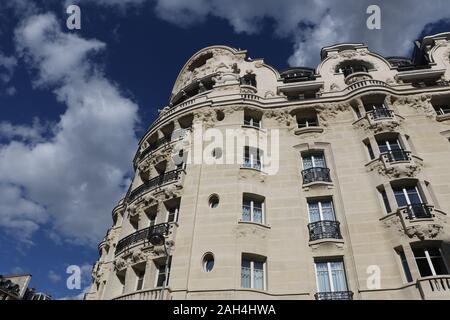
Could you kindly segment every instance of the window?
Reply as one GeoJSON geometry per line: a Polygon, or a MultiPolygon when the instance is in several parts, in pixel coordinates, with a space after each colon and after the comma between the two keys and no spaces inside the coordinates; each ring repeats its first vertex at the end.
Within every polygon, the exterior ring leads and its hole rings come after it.
{"type": "Polygon", "coordinates": [[[392,151],[401,150],[403,149],[398,139],[394,138],[389,138],[391,139],[381,139],[377,141],[379,147],[380,153],[384,153],[392,151]]]}
{"type": "Polygon", "coordinates": [[[333,204],[331,199],[327,200],[319,201],[316,200],[308,201],[308,206],[309,218],[311,223],[321,221],[335,221],[335,216],[333,208],[333,204]]]}
{"type": "Polygon", "coordinates": [[[242,219],[243,221],[247,221],[254,222],[262,224],[265,222],[264,215],[264,199],[262,198],[254,198],[250,196],[246,195],[244,195],[243,200],[242,215],[242,219]]]}
{"type": "Polygon", "coordinates": [[[347,283],[343,261],[318,262],[315,263],[317,283],[318,292],[343,292],[348,291],[347,283]]]}
{"type": "Polygon", "coordinates": [[[266,270],[266,264],[264,259],[254,259],[243,256],[241,266],[241,287],[245,288],[249,288],[261,290],[265,290],[266,288],[265,276],[266,270]]]}
{"type": "Polygon", "coordinates": [[[318,153],[314,154],[311,154],[302,156],[303,166],[304,170],[305,170],[313,168],[326,168],[325,158],[323,153],[318,153]]]}
{"type": "Polygon", "coordinates": [[[433,106],[438,116],[439,115],[443,115],[450,114],[450,105],[436,105],[434,106],[433,106]]]}
{"type": "Polygon", "coordinates": [[[241,85],[246,85],[256,87],[257,83],[256,82],[256,78],[255,74],[247,73],[249,74],[247,74],[240,78],[240,81],[241,85]]]}
{"type": "Polygon", "coordinates": [[[249,114],[245,114],[244,117],[244,125],[249,126],[255,127],[257,128],[261,128],[261,119],[257,115],[249,114]]]}
{"type": "Polygon", "coordinates": [[[136,271],[137,280],[136,289],[138,291],[143,289],[144,279],[145,272],[143,271],[136,271]]]}
{"type": "Polygon", "coordinates": [[[443,275],[448,274],[448,270],[445,262],[443,256],[441,249],[438,247],[416,247],[412,246],[412,248],[419,271],[422,277],[430,276],[443,275]]]}
{"type": "Polygon", "coordinates": [[[367,140],[365,141],[364,142],[364,143],[366,147],[368,154],[370,158],[370,160],[371,160],[375,159],[375,155],[371,145],[370,143],[371,142],[367,140]]]}
{"type": "Polygon", "coordinates": [[[298,118],[297,122],[298,124],[298,128],[315,127],[319,126],[318,125],[318,123],[317,118],[313,117],[309,117],[307,118],[298,118]]]}
{"type": "Polygon", "coordinates": [[[405,161],[409,160],[409,153],[404,151],[404,149],[400,142],[398,138],[394,138],[390,137],[391,138],[377,138],[377,141],[379,149],[381,154],[387,154],[388,158],[388,161],[392,162],[397,161],[405,161]]]}
{"type": "Polygon", "coordinates": [[[400,260],[404,273],[406,280],[408,283],[413,281],[409,266],[407,260],[406,256],[402,248],[397,248],[395,250],[400,260]]]}
{"type": "Polygon", "coordinates": [[[175,198],[164,202],[165,209],[166,207],[166,222],[169,223],[178,222],[180,204],[181,198],[175,198]]]}
{"type": "Polygon", "coordinates": [[[166,266],[165,262],[164,264],[157,265],[156,283],[156,287],[161,287],[164,285],[164,281],[165,281],[165,285],[168,285],[169,281],[171,264],[172,257],[170,256],[168,260],[168,266],[167,270],[166,270],[166,266]],[[166,271],[167,271],[167,278],[166,275],[166,271]]]}
{"type": "Polygon", "coordinates": [[[206,272],[211,272],[214,266],[214,256],[212,253],[208,253],[204,255],[203,260],[203,270],[206,272]]]}
{"type": "Polygon", "coordinates": [[[252,168],[258,170],[262,170],[262,164],[261,160],[262,156],[262,152],[260,149],[246,146],[244,149],[244,153],[243,166],[245,168],[252,168]]]}
{"type": "Polygon", "coordinates": [[[431,217],[431,213],[429,208],[423,200],[421,195],[417,186],[413,186],[401,186],[393,187],[394,194],[398,207],[407,207],[409,216],[410,219],[423,218],[427,218],[431,217]]]}
{"type": "Polygon", "coordinates": [[[381,196],[385,207],[386,212],[389,213],[392,211],[390,205],[388,197],[386,192],[383,188],[382,190],[379,190],[381,196]]]}
{"type": "Polygon", "coordinates": [[[210,196],[208,201],[209,203],[209,207],[212,208],[217,208],[219,204],[219,196],[216,194],[214,194],[210,196]]]}

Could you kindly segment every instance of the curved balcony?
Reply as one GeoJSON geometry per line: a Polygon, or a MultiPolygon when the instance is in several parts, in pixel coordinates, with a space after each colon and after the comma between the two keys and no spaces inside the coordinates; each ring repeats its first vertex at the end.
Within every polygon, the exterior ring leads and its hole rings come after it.
{"type": "Polygon", "coordinates": [[[135,199],[139,196],[145,193],[172,182],[178,181],[181,175],[181,174],[185,170],[181,169],[177,169],[170,171],[149,180],[143,184],[133,190],[129,193],[127,197],[129,201],[133,201],[135,199]]]}
{"type": "Polygon", "coordinates": [[[314,167],[302,171],[303,183],[304,184],[308,184],[316,182],[324,182],[331,183],[330,170],[329,168],[318,167],[314,167]]]}
{"type": "Polygon", "coordinates": [[[406,151],[402,149],[397,149],[399,150],[392,150],[382,153],[381,156],[385,158],[386,163],[403,162],[408,162],[412,160],[411,157],[411,153],[410,151],[406,151]]]}
{"type": "Polygon", "coordinates": [[[400,209],[403,214],[405,215],[405,219],[411,220],[420,219],[430,219],[434,217],[432,213],[433,209],[433,207],[427,204],[423,203],[418,203],[420,204],[413,204],[409,205],[404,208],[400,209]]]}
{"type": "Polygon", "coordinates": [[[351,291],[337,291],[335,292],[319,292],[314,295],[316,300],[353,300],[353,292],[351,291]]]}
{"type": "Polygon", "coordinates": [[[324,220],[326,221],[319,221],[308,224],[309,233],[310,237],[310,241],[313,241],[325,239],[342,239],[342,236],[340,232],[340,223],[337,221],[324,220]]]}
{"type": "Polygon", "coordinates": [[[421,278],[417,280],[417,285],[421,294],[422,298],[425,300],[450,300],[450,275],[439,275],[437,276],[433,276],[421,278]]]}
{"type": "Polygon", "coordinates": [[[117,244],[115,251],[116,256],[125,251],[139,244],[149,242],[150,237],[154,234],[162,234],[167,237],[169,233],[170,223],[161,223],[135,232],[131,234],[120,240],[117,244]]]}
{"type": "MultiPolygon", "coordinates": [[[[161,294],[161,288],[152,288],[150,289],[146,289],[130,293],[120,295],[120,296],[113,298],[113,300],[160,300],[161,294]]],[[[171,293],[169,288],[166,288],[163,298],[161,298],[165,300],[170,299],[171,293]]]]}
{"type": "Polygon", "coordinates": [[[368,73],[364,71],[359,71],[361,72],[355,72],[350,74],[346,76],[344,80],[347,85],[350,85],[356,82],[361,81],[367,80],[371,80],[373,79],[371,75],[368,73]]]}
{"type": "Polygon", "coordinates": [[[386,87],[389,85],[384,82],[379,80],[369,79],[365,79],[367,80],[363,80],[355,82],[347,86],[346,90],[351,91],[353,91],[362,88],[369,87],[373,86],[386,87]]]}
{"type": "Polygon", "coordinates": [[[379,108],[374,110],[373,110],[366,113],[370,120],[375,121],[383,119],[390,119],[394,117],[394,113],[392,110],[385,108],[379,108]]]}

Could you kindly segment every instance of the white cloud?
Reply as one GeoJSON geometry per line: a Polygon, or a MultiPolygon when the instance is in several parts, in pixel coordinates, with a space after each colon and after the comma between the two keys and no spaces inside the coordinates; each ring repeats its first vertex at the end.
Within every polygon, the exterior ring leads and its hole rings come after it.
{"type": "Polygon", "coordinates": [[[22,141],[27,141],[31,143],[39,142],[43,140],[43,134],[48,130],[47,126],[43,125],[38,118],[34,118],[31,126],[27,125],[13,125],[12,123],[4,121],[0,122],[0,138],[9,139],[14,139],[22,141]]]}
{"type": "Polygon", "coordinates": [[[54,271],[52,270],[50,270],[48,274],[48,277],[51,282],[56,283],[62,280],[62,276],[54,271]]]}
{"type": "MultiPolygon", "coordinates": [[[[266,0],[229,1],[217,0],[146,0],[155,4],[155,11],[160,18],[183,27],[203,22],[209,16],[223,18],[234,28],[235,32],[250,34],[260,32],[263,19],[272,20],[274,28],[273,33],[280,37],[288,37],[293,43],[293,52],[289,60],[290,65],[298,65],[315,66],[320,60],[319,52],[322,47],[342,42],[363,42],[369,45],[373,51],[386,55],[408,55],[413,43],[427,24],[450,18],[450,7],[447,0],[436,0],[431,4],[425,6],[421,0],[361,0],[357,1],[353,0],[284,0],[280,1],[266,0]],[[366,26],[367,15],[366,11],[368,6],[376,3],[382,10],[382,30],[369,30],[366,26]]],[[[116,5],[118,1],[114,0],[81,0],[97,3],[101,5],[116,5]]],[[[119,5],[123,7],[127,4],[143,3],[145,0],[122,0],[119,5]]]]}
{"type": "Polygon", "coordinates": [[[32,143],[23,138],[33,136],[36,132],[34,128],[14,127],[4,131],[19,138],[0,146],[0,183],[14,191],[15,201],[22,201],[22,210],[9,211],[12,201],[5,203],[3,195],[0,199],[0,226],[22,228],[27,232],[21,235],[27,238],[45,222],[50,222],[53,227],[50,233],[62,235],[66,241],[71,241],[81,244],[96,244],[110,223],[110,211],[126,190],[124,183],[131,166],[132,156],[136,149],[137,143],[133,128],[138,120],[136,104],[121,95],[120,90],[104,77],[90,58],[106,46],[97,40],[86,40],[75,35],[62,32],[55,16],[51,14],[29,16],[16,31],[16,44],[21,55],[37,72],[36,85],[41,88],[52,88],[57,100],[68,106],[59,121],[52,129],[53,135],[42,142],[32,143]],[[19,188],[28,196],[18,192],[19,188]]]}
{"type": "Polygon", "coordinates": [[[0,93],[4,93],[8,95],[12,95],[15,94],[15,88],[9,85],[10,82],[14,73],[14,71],[17,65],[17,59],[12,56],[6,56],[0,52],[0,93]]]}

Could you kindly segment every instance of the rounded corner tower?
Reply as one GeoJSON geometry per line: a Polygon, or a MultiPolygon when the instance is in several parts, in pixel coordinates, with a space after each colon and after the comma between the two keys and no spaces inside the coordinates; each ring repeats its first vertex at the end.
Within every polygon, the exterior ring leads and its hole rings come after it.
{"type": "Polygon", "coordinates": [[[369,51],[364,44],[339,44],[321,49],[321,62],[317,68],[296,67],[279,72],[259,59],[250,59],[246,51],[224,46],[211,46],[198,51],[184,65],[175,82],[168,104],[141,139],[133,162],[135,175],[127,193],[112,211],[113,224],[98,247],[100,257],[93,269],[93,283],[85,299],[144,300],[175,299],[301,299],[338,300],[361,299],[450,299],[450,233],[447,215],[450,211],[450,170],[446,167],[450,156],[450,41],[447,33],[425,38],[415,49],[417,61],[400,57],[385,58],[369,51]]]}

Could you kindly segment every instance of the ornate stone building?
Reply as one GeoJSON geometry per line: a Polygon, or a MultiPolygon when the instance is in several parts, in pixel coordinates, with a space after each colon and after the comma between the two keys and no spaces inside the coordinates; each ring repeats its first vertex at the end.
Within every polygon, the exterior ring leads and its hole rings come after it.
{"type": "Polygon", "coordinates": [[[112,211],[113,224],[99,246],[100,257],[93,270],[93,284],[85,299],[441,299],[450,299],[450,228],[448,215],[450,208],[450,32],[427,37],[415,43],[413,58],[384,57],[372,52],[364,44],[341,44],[321,49],[321,62],[316,69],[293,68],[280,72],[259,59],[251,59],[245,51],[223,46],[212,46],[199,51],[185,64],[176,80],[169,102],[141,140],[134,160],[135,176],[127,194],[112,211]],[[237,152],[242,157],[233,163],[221,162],[231,150],[215,147],[208,151],[206,137],[200,142],[206,153],[212,155],[213,163],[189,161],[196,132],[209,129],[225,134],[228,129],[245,134],[252,132],[278,138],[270,147],[270,152],[250,143],[237,152]],[[265,159],[277,155],[276,170],[267,173],[265,159]]]}

